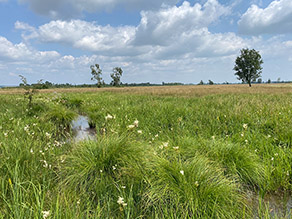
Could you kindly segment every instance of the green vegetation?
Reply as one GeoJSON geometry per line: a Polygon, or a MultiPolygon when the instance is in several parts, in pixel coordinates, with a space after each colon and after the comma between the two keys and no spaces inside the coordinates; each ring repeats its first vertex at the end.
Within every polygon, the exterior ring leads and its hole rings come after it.
{"type": "Polygon", "coordinates": [[[236,71],[235,75],[237,76],[238,80],[242,80],[243,83],[248,83],[250,88],[251,87],[251,83],[256,81],[261,75],[262,71],[261,72],[262,68],[263,61],[259,53],[260,52],[253,49],[249,49],[247,48],[241,50],[241,55],[237,57],[235,61],[235,65],[233,69],[234,70],[236,71]]]}
{"type": "Polygon", "coordinates": [[[121,94],[106,92],[96,93],[59,93],[35,94],[31,109],[27,109],[27,102],[22,95],[0,95],[0,175],[0,216],[4,218],[250,218],[289,217],[285,205],[292,188],[292,108],[292,94],[215,94],[199,97],[178,97],[172,96],[121,94]],[[96,128],[97,137],[95,141],[76,142],[68,140],[72,134],[69,125],[78,113],[89,116],[91,126],[96,128]],[[282,209],[272,208],[266,198],[276,193],[286,195],[281,201],[282,209]]]}

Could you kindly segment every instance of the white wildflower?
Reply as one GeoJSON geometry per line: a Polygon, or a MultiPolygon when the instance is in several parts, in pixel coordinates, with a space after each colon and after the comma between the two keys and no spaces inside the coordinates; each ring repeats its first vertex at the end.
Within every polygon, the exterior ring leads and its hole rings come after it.
{"type": "Polygon", "coordinates": [[[177,146],[172,148],[175,150],[179,150],[179,147],[177,146]]]}
{"type": "Polygon", "coordinates": [[[8,135],[8,133],[4,133],[4,136],[7,137],[8,135]]]}
{"type": "Polygon", "coordinates": [[[126,189],[126,186],[121,186],[121,188],[126,189]]]}
{"type": "Polygon", "coordinates": [[[158,134],[156,134],[155,137],[156,139],[158,136],[158,134]]]}
{"type": "Polygon", "coordinates": [[[119,196],[117,203],[120,205],[124,206],[123,207],[127,206],[127,203],[124,202],[124,198],[123,198],[119,196]]]}
{"type": "Polygon", "coordinates": [[[272,162],[274,159],[274,157],[272,157],[271,160],[272,162]]]}
{"type": "Polygon", "coordinates": [[[34,154],[34,153],[33,149],[30,149],[30,153],[34,154]]]}
{"type": "Polygon", "coordinates": [[[278,156],[278,153],[275,153],[275,156],[278,156]]]}
{"type": "Polygon", "coordinates": [[[289,171],[288,172],[287,170],[286,175],[289,176],[289,171]]]}
{"type": "Polygon", "coordinates": [[[163,147],[167,148],[169,144],[169,142],[163,142],[163,147]]]}
{"type": "Polygon", "coordinates": [[[24,127],[24,131],[27,131],[25,132],[29,131],[29,125],[27,125],[24,127]]]}
{"type": "Polygon", "coordinates": [[[138,130],[137,132],[138,134],[142,134],[142,130],[138,130]]]}
{"type": "Polygon", "coordinates": [[[51,138],[51,134],[47,132],[45,134],[47,138],[51,138]]]}
{"type": "Polygon", "coordinates": [[[134,126],[137,127],[138,127],[139,121],[136,119],[133,123],[134,126]]]}
{"type": "Polygon", "coordinates": [[[271,138],[271,135],[266,136],[269,138],[271,138]]]}
{"type": "Polygon", "coordinates": [[[214,140],[215,140],[215,136],[210,137],[214,140]]]}
{"type": "Polygon", "coordinates": [[[43,167],[46,168],[48,167],[48,164],[46,160],[43,160],[43,164],[44,162],[43,167]]]}
{"type": "Polygon", "coordinates": [[[195,181],[195,186],[198,187],[199,185],[198,181],[195,181]]]}
{"type": "Polygon", "coordinates": [[[114,117],[112,115],[108,114],[105,118],[107,120],[113,119],[114,117]]]}
{"type": "Polygon", "coordinates": [[[50,211],[42,211],[43,217],[43,219],[45,219],[49,217],[50,213],[50,211]]]}
{"type": "Polygon", "coordinates": [[[184,175],[184,171],[182,170],[181,169],[180,174],[184,175]]]}
{"type": "Polygon", "coordinates": [[[246,129],[248,128],[248,124],[243,124],[243,128],[246,129]]]}
{"type": "Polygon", "coordinates": [[[104,172],[102,171],[104,170],[100,170],[100,173],[104,172]]]}
{"type": "Polygon", "coordinates": [[[248,143],[248,140],[245,140],[245,143],[248,143]]]}
{"type": "Polygon", "coordinates": [[[244,133],[241,133],[241,137],[244,137],[244,133]]]}
{"type": "Polygon", "coordinates": [[[135,125],[129,125],[128,128],[131,129],[135,128],[135,125]]]}
{"type": "Polygon", "coordinates": [[[116,170],[116,166],[112,166],[113,170],[116,170]]]}

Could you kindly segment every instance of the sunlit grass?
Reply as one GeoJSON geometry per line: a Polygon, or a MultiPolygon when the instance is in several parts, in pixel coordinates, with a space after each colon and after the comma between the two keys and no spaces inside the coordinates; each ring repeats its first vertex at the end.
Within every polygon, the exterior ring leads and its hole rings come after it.
{"type": "MultiPolygon", "coordinates": [[[[158,88],[135,90],[124,88],[95,93],[42,93],[35,95],[32,107],[27,109],[27,101],[19,94],[0,95],[0,120],[0,216],[6,218],[41,218],[48,214],[53,218],[220,218],[235,218],[270,217],[271,205],[265,201],[265,195],[276,193],[291,194],[292,170],[292,95],[288,87],[272,87],[256,86],[253,91],[236,91],[250,88],[241,86],[232,91],[226,86],[219,92],[217,87],[205,88],[176,87],[163,91],[158,88]],[[80,142],[70,141],[71,131],[69,125],[78,113],[87,115],[97,134],[96,140],[80,142]],[[259,201],[251,201],[250,194],[254,194],[252,198],[259,201]],[[284,95],[279,89],[285,89],[284,95]]],[[[284,217],[284,211],[277,210],[274,215],[284,217]]]]}

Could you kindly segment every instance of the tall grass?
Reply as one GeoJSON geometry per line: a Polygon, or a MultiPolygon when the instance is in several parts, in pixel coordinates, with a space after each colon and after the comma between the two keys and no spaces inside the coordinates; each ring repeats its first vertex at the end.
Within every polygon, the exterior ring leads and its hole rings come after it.
{"type": "Polygon", "coordinates": [[[37,94],[31,107],[27,109],[27,104],[21,95],[0,95],[0,120],[0,215],[4,218],[41,218],[48,214],[53,218],[251,218],[255,216],[267,218],[272,215],[265,197],[274,193],[291,193],[292,155],[291,145],[292,133],[291,94],[214,94],[201,97],[156,96],[136,95],[103,92],[96,93],[37,94]],[[79,142],[70,141],[72,134],[68,127],[77,113],[88,115],[92,127],[96,128],[96,140],[79,142]],[[261,200],[253,203],[250,199],[261,200]]]}

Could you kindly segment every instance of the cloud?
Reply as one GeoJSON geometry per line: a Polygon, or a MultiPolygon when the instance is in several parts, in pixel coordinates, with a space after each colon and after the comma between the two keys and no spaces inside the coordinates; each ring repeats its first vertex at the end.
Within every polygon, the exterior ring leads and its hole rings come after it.
{"type": "Polygon", "coordinates": [[[28,61],[45,62],[59,57],[60,55],[58,52],[54,51],[37,51],[33,49],[28,48],[28,46],[24,43],[14,44],[6,39],[5,37],[0,36],[0,58],[1,58],[3,62],[4,60],[9,62],[18,61],[16,62],[24,61],[28,61]]]}
{"type": "Polygon", "coordinates": [[[86,0],[88,1],[80,0],[51,0],[47,1],[39,0],[19,0],[19,2],[24,3],[28,3],[32,9],[34,11],[39,14],[43,15],[48,16],[55,19],[60,18],[75,18],[80,16],[84,12],[92,12],[108,10],[112,10],[116,8],[122,7],[126,9],[139,10],[146,10],[158,8],[165,4],[173,5],[179,2],[178,0],[146,0],[148,1],[142,0],[86,0]]]}
{"type": "Polygon", "coordinates": [[[292,33],[292,0],[276,0],[271,2],[269,6],[264,9],[260,8],[256,5],[252,5],[242,16],[238,23],[239,33],[244,34],[250,35],[267,34],[275,34],[292,33]]]}
{"type": "Polygon", "coordinates": [[[143,11],[141,14],[141,22],[137,28],[136,35],[134,43],[136,45],[154,45],[152,44],[161,45],[165,45],[169,44],[179,37],[183,34],[187,34],[193,30],[202,28],[207,26],[218,19],[221,16],[229,12],[228,8],[226,8],[221,5],[215,0],[208,0],[203,6],[197,3],[192,7],[189,2],[185,1],[180,7],[175,6],[158,10],[160,11],[143,11]]]}
{"type": "Polygon", "coordinates": [[[143,11],[141,14],[141,20],[139,26],[125,26],[113,27],[109,25],[104,26],[98,25],[94,22],[90,22],[79,20],[64,21],[60,20],[52,21],[37,28],[34,28],[27,24],[19,22],[15,24],[15,28],[27,31],[32,33],[22,36],[26,39],[35,38],[44,43],[60,43],[100,55],[107,56],[127,56],[132,57],[136,56],[136,60],[148,60],[153,58],[166,59],[172,57],[183,56],[190,53],[192,56],[207,57],[222,55],[228,55],[237,50],[244,45],[243,40],[232,33],[214,34],[208,31],[208,27],[211,23],[216,22],[223,16],[229,14],[229,8],[223,6],[216,0],[208,0],[204,5],[196,4],[192,6],[189,2],[184,2],[181,6],[165,7],[157,11],[143,11]]]}

